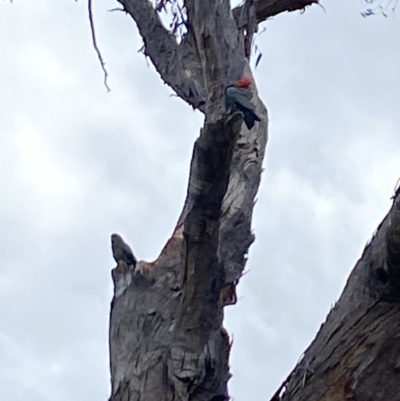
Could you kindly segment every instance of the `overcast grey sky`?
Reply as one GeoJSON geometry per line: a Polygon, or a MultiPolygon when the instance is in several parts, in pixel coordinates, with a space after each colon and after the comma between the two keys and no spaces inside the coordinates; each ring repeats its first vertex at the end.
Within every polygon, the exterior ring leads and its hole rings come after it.
{"type": "MultiPolygon", "coordinates": [[[[118,4],[111,0],[95,1],[95,15],[98,39],[110,76],[111,94],[102,85],[103,78],[91,41],[85,1],[16,0],[0,2],[0,189],[0,399],[6,401],[105,401],[109,395],[108,349],[108,319],[112,288],[110,270],[114,266],[109,245],[110,232],[121,232],[141,259],[154,260],[172,231],[184,201],[192,145],[202,124],[202,117],[176,97],[137,51],[142,46],[135,25],[125,14],[106,12],[118,4]]],[[[270,124],[265,169],[253,220],[257,239],[251,250],[247,274],[239,284],[239,304],[226,310],[226,325],[233,338],[231,394],[236,401],[267,400],[283,381],[313,337],[339,294],[363,247],[390,206],[389,199],[400,173],[399,50],[400,25],[396,19],[362,18],[359,0],[322,1],[326,11],[316,5],[304,13],[283,14],[266,24],[267,30],[257,39],[264,58],[255,73],[260,94],[269,108],[270,124]]]]}

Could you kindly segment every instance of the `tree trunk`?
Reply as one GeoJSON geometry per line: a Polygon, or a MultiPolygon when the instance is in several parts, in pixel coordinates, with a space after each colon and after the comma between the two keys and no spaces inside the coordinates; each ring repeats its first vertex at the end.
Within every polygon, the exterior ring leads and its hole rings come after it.
{"type": "Polygon", "coordinates": [[[262,121],[249,131],[244,127],[242,113],[227,115],[224,110],[223,95],[225,86],[244,74],[252,75],[247,61],[248,47],[257,24],[281,12],[302,9],[318,0],[247,0],[244,5],[231,11],[229,0],[185,0],[187,33],[179,45],[174,37],[163,25],[150,0],[118,0],[126,11],[136,22],[144,43],[145,54],[150,58],[163,80],[185,101],[205,114],[204,126],[194,147],[187,195],[183,210],[173,234],[155,262],[149,263],[142,261],[131,264],[121,259],[113,270],[114,296],[111,304],[110,325],[110,362],[112,391],[110,401],[158,400],[162,401],[173,400],[209,401],[216,396],[227,396],[227,383],[229,379],[229,362],[230,340],[222,325],[224,306],[236,303],[235,288],[243,272],[249,247],[254,239],[251,229],[251,221],[254,199],[258,189],[267,139],[267,110],[259,98],[254,84],[250,89],[257,113],[262,121]]]}
{"type": "Polygon", "coordinates": [[[351,273],[346,286],[339,300],[330,312],[325,323],[321,327],[316,337],[285,383],[285,390],[280,399],[284,401],[346,401],[350,400],[369,401],[398,401],[400,397],[400,333],[399,329],[400,313],[399,303],[400,299],[400,197],[395,197],[392,208],[378,228],[372,239],[366,246],[362,256],[351,273]]]}

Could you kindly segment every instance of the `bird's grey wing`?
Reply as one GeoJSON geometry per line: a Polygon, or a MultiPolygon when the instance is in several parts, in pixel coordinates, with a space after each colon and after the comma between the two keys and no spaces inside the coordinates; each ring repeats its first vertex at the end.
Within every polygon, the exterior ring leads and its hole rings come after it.
{"type": "Polygon", "coordinates": [[[233,87],[227,87],[225,91],[225,107],[227,111],[233,111],[235,104],[234,98],[234,94],[236,91],[237,90],[233,87]]]}
{"type": "Polygon", "coordinates": [[[239,104],[242,107],[246,109],[250,110],[254,112],[255,111],[255,107],[251,102],[251,96],[247,91],[231,86],[233,87],[228,87],[226,90],[226,102],[239,104]]]}
{"type": "Polygon", "coordinates": [[[251,111],[255,112],[255,107],[251,102],[249,98],[246,94],[241,91],[239,93],[239,90],[236,96],[236,102],[238,103],[244,108],[251,111]]]}

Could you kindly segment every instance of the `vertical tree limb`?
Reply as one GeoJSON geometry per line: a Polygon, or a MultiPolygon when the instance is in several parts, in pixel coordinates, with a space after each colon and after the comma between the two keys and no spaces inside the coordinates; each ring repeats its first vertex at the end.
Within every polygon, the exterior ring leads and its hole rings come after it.
{"type": "Polygon", "coordinates": [[[205,126],[200,137],[195,143],[191,175],[192,179],[191,186],[196,190],[193,194],[193,205],[187,216],[184,224],[183,243],[182,249],[184,268],[182,284],[183,294],[181,307],[177,319],[168,367],[168,374],[179,399],[196,399],[195,394],[199,395],[199,399],[209,399],[213,396],[227,391],[226,386],[229,374],[228,357],[229,340],[222,329],[223,307],[220,292],[224,279],[224,272],[218,257],[219,225],[222,204],[228,185],[234,148],[244,119],[240,112],[230,117],[205,126]]]}
{"type": "Polygon", "coordinates": [[[243,35],[239,33],[228,1],[186,0],[188,15],[188,33],[179,45],[164,28],[156,12],[148,0],[118,0],[136,22],[145,44],[145,50],[163,79],[185,100],[194,107],[193,94],[204,101],[205,125],[196,145],[192,161],[187,200],[176,230],[154,263],[138,262],[134,271],[121,271],[117,266],[112,274],[120,285],[112,302],[110,318],[110,358],[112,382],[111,401],[159,400],[164,401],[210,401],[214,396],[226,399],[229,374],[229,337],[222,326],[223,306],[235,299],[235,287],[244,269],[247,250],[254,238],[251,232],[251,219],[255,196],[260,182],[261,170],[267,139],[268,112],[259,98],[255,86],[251,87],[252,99],[262,120],[249,132],[235,115],[227,121],[223,105],[223,88],[244,73],[251,74],[244,52],[243,35]],[[227,301],[224,294],[231,294],[227,301]]]}

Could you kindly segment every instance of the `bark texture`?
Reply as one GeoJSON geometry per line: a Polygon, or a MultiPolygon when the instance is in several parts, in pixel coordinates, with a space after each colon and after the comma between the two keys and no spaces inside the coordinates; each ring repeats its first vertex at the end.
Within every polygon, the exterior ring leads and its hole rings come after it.
{"type": "Polygon", "coordinates": [[[276,400],[289,401],[346,401],[350,400],[367,401],[398,401],[400,397],[400,332],[399,328],[400,316],[400,197],[396,197],[390,211],[378,228],[371,241],[366,245],[363,254],[351,274],[339,300],[330,312],[316,337],[285,383],[285,391],[276,400]]]}
{"type": "Polygon", "coordinates": [[[212,123],[207,124],[195,145],[191,171],[196,173],[196,187],[192,190],[193,205],[187,216],[182,238],[172,238],[167,244],[157,261],[153,263],[139,262],[129,270],[122,261],[114,270],[115,296],[112,303],[110,327],[110,348],[113,400],[130,400],[149,399],[169,400],[208,399],[217,394],[225,392],[228,375],[229,340],[222,326],[223,303],[219,292],[224,279],[223,267],[218,260],[219,219],[221,212],[221,206],[228,184],[233,153],[243,120],[241,112],[212,123]],[[117,273],[128,279],[116,281],[117,273]]]}
{"type": "MultiPolygon", "coordinates": [[[[186,34],[180,44],[163,25],[150,0],[117,0],[136,23],[145,45],[145,54],[150,58],[161,77],[182,99],[205,114],[204,126],[194,147],[188,190],[182,213],[172,236],[155,262],[148,263],[120,253],[114,241],[114,255],[118,265],[113,270],[114,292],[110,317],[110,362],[112,390],[110,401],[206,401],[227,399],[227,383],[229,379],[229,337],[222,324],[224,306],[236,303],[235,287],[243,272],[249,247],[254,239],[250,227],[255,195],[258,189],[267,139],[267,112],[253,85],[250,89],[257,113],[263,119],[249,132],[242,123],[243,114],[225,115],[223,101],[223,88],[244,73],[251,75],[248,60],[252,37],[259,23],[282,12],[300,10],[319,1],[315,0],[246,0],[243,5],[231,10],[229,0],[184,0],[188,17],[186,34]]],[[[398,190],[392,208],[365,249],[349,278],[342,295],[301,360],[273,397],[272,401],[398,401],[400,397],[400,279],[400,198],[398,190]]]]}
{"type": "Polygon", "coordinates": [[[262,120],[249,132],[244,125],[242,114],[225,115],[223,93],[224,87],[245,73],[251,76],[245,45],[254,29],[254,20],[260,22],[280,12],[299,9],[316,2],[311,0],[274,2],[267,0],[250,1],[232,11],[228,0],[185,0],[188,32],[179,44],[163,25],[150,0],[117,0],[134,20],[144,41],[145,53],[152,61],[163,80],[187,103],[205,114],[204,126],[194,147],[188,190],[183,210],[172,236],[155,262],[126,263],[119,258],[113,271],[114,291],[110,316],[110,363],[112,391],[110,401],[148,401],[152,400],[207,401],[224,398],[227,394],[230,343],[228,335],[222,325],[224,305],[236,303],[235,288],[244,268],[248,249],[254,239],[251,229],[251,221],[254,199],[258,189],[267,139],[267,111],[254,85],[249,89],[258,114],[262,120]]]}

